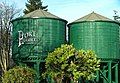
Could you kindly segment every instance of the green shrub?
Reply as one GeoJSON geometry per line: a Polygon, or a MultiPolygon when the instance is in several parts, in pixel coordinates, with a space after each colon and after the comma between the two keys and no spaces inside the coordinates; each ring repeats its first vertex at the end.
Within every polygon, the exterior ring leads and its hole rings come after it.
{"type": "Polygon", "coordinates": [[[61,45],[61,47],[56,49],[51,53],[49,53],[47,58],[46,59],[46,72],[42,75],[45,76],[49,76],[53,78],[57,83],[61,83],[63,78],[69,78],[74,81],[74,83],[81,77],[82,78],[85,80],[90,80],[94,78],[95,77],[95,73],[98,69],[99,71],[99,66],[100,66],[99,64],[100,60],[98,60],[96,55],[93,51],[89,50],[85,51],[86,50],[79,50],[79,51],[75,49],[72,45],[61,45]]]}
{"type": "Polygon", "coordinates": [[[2,83],[33,83],[36,81],[34,79],[36,75],[36,73],[33,69],[26,67],[16,66],[18,67],[14,67],[14,68],[7,71],[6,71],[2,77],[2,83]]]}

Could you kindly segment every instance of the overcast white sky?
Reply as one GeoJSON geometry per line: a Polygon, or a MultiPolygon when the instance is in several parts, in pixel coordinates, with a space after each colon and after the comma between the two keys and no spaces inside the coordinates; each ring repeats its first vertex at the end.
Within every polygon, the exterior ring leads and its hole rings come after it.
{"type": "MultiPolygon", "coordinates": [[[[107,17],[113,19],[114,12],[113,11],[113,10],[117,10],[119,15],[120,15],[120,0],[41,0],[43,1],[43,5],[48,5],[48,11],[53,14],[70,22],[71,22],[83,16],[92,12],[93,11],[97,13],[107,17]]],[[[8,3],[12,3],[12,2],[16,3],[16,7],[21,8],[19,9],[24,9],[25,7],[25,2],[27,2],[27,0],[0,0],[0,2],[5,1],[8,3]]]]}

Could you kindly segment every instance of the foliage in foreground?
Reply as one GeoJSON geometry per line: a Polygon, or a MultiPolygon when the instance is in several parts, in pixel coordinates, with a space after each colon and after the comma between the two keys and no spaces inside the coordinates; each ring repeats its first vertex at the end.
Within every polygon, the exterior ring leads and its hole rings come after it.
{"type": "Polygon", "coordinates": [[[2,83],[34,83],[35,80],[34,79],[35,75],[36,77],[36,73],[33,69],[26,67],[20,67],[18,66],[5,72],[3,76],[2,77],[2,83]]]}
{"type": "Polygon", "coordinates": [[[72,45],[61,45],[61,47],[56,49],[51,53],[49,53],[47,58],[46,59],[46,72],[42,75],[45,76],[49,76],[53,78],[58,83],[62,83],[62,79],[66,78],[70,78],[69,79],[74,81],[74,83],[77,82],[80,77],[85,80],[90,80],[94,78],[95,77],[95,73],[98,69],[99,71],[99,64],[100,60],[97,59],[96,55],[93,51],[89,50],[88,51],[82,50],[77,51],[72,45]]]}

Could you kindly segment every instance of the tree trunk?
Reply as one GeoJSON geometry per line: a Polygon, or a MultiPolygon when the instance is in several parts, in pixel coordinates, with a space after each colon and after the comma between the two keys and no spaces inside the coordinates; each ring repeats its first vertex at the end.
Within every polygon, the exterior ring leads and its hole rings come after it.
{"type": "Polygon", "coordinates": [[[62,83],[62,78],[56,78],[58,77],[54,78],[55,83],[62,83]]]}
{"type": "Polygon", "coordinates": [[[5,73],[3,72],[7,71],[8,63],[8,54],[7,56],[8,53],[3,49],[1,50],[2,56],[1,58],[0,56],[1,60],[0,58],[0,64],[2,69],[2,73],[5,73]]]}
{"type": "Polygon", "coordinates": [[[85,81],[83,77],[81,77],[81,82],[84,83],[85,83],[85,81]]]}

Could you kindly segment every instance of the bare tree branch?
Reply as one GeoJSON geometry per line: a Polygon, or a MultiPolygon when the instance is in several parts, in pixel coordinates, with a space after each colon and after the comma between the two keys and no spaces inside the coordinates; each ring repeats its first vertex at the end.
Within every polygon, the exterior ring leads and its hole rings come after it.
{"type": "Polygon", "coordinates": [[[2,72],[3,74],[6,70],[7,71],[8,68],[10,64],[11,54],[11,35],[12,27],[11,20],[15,18],[18,13],[19,15],[20,10],[19,9],[15,9],[17,8],[13,5],[14,4],[10,5],[4,2],[3,2],[1,3],[0,4],[0,67],[2,68],[2,72]]]}

